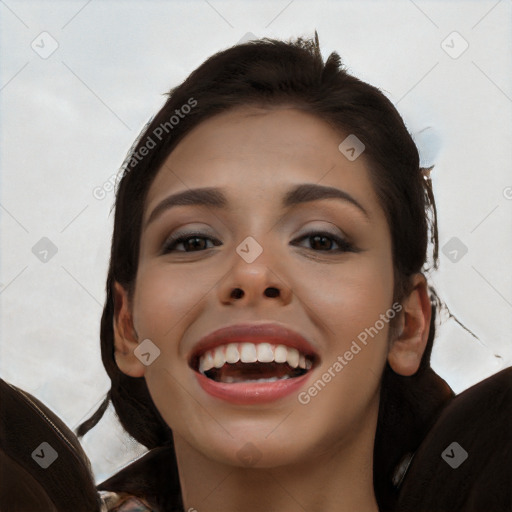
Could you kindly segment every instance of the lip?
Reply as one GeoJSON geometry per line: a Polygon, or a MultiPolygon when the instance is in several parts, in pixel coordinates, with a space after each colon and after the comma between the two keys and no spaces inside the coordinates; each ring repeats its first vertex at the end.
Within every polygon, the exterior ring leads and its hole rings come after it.
{"type": "Polygon", "coordinates": [[[236,404],[253,404],[273,401],[297,391],[310,376],[319,358],[318,354],[309,341],[296,332],[282,325],[274,323],[263,323],[261,324],[237,324],[221,328],[200,339],[193,348],[188,361],[202,389],[212,396],[236,404]],[[270,382],[260,383],[223,383],[217,382],[203,375],[196,370],[199,357],[205,352],[221,345],[235,342],[266,343],[280,344],[296,349],[305,355],[310,357],[313,362],[313,367],[302,376],[270,382]]]}
{"type": "Polygon", "coordinates": [[[197,372],[194,372],[199,383],[203,390],[215,397],[232,403],[236,405],[247,405],[270,402],[277,400],[298,391],[310,376],[312,370],[310,370],[302,376],[273,382],[261,383],[219,383],[197,372]]]}
{"type": "Polygon", "coordinates": [[[309,356],[314,359],[318,357],[317,353],[310,342],[302,336],[294,331],[282,325],[274,323],[265,323],[263,324],[237,324],[221,328],[212,332],[199,340],[192,349],[191,354],[188,360],[190,365],[197,358],[207,351],[215,348],[221,345],[238,342],[248,342],[256,344],[267,342],[268,343],[281,344],[291,348],[295,348],[305,355],[309,356]]]}

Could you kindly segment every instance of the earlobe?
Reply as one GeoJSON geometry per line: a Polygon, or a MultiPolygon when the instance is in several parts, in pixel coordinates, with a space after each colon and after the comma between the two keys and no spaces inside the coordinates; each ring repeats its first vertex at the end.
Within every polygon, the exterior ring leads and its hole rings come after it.
{"type": "Polygon", "coordinates": [[[134,351],[138,344],[138,338],[134,327],[130,301],[127,290],[120,284],[115,281],[113,290],[114,306],[113,331],[114,333],[114,345],[115,351],[114,355],[116,363],[120,370],[127,375],[133,377],[140,377],[144,376],[144,366],[135,355],[134,351]]]}
{"type": "Polygon", "coordinates": [[[416,274],[411,278],[412,290],[402,302],[403,310],[400,318],[401,326],[396,337],[392,339],[388,356],[389,365],[398,374],[405,376],[411,376],[418,371],[427,342],[430,327],[431,311],[431,306],[426,279],[422,274],[416,274]]]}

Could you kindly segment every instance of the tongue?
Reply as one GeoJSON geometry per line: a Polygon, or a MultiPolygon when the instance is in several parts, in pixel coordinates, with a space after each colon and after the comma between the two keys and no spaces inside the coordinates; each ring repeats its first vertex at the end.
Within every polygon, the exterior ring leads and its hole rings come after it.
{"type": "Polygon", "coordinates": [[[304,371],[299,368],[295,369],[285,363],[262,363],[258,362],[252,363],[246,363],[238,362],[233,364],[227,363],[219,369],[215,368],[205,372],[206,376],[218,382],[240,382],[274,378],[280,379],[287,378],[291,378],[301,374],[304,371]]]}

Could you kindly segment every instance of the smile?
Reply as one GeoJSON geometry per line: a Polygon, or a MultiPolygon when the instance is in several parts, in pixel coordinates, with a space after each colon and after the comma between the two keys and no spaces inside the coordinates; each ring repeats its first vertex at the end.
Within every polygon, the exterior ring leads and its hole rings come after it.
{"type": "Polygon", "coordinates": [[[312,367],[313,363],[309,356],[299,352],[296,348],[290,347],[280,344],[273,344],[265,342],[259,343],[231,343],[219,346],[206,352],[199,357],[197,371],[216,382],[230,383],[245,382],[271,382],[298,377],[303,375],[312,367]]]}
{"type": "Polygon", "coordinates": [[[319,359],[311,344],[300,335],[278,324],[254,324],[252,325],[237,325],[220,329],[200,340],[194,349],[189,359],[189,365],[193,369],[201,387],[210,395],[238,404],[249,404],[275,400],[292,392],[302,386],[319,359]]]}

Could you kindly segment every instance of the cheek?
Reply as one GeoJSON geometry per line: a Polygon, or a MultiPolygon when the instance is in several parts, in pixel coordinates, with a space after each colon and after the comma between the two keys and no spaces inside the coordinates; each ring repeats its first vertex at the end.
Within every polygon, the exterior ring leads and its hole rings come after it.
{"type": "MultiPolygon", "coordinates": [[[[328,431],[327,439],[338,438],[342,431],[344,436],[363,428],[368,428],[368,414],[375,414],[378,409],[378,392],[388,350],[389,321],[383,321],[381,315],[390,316],[393,294],[393,280],[391,258],[382,259],[370,257],[358,259],[357,265],[339,266],[336,272],[331,273],[330,278],[318,276],[313,287],[306,289],[306,283],[303,290],[311,299],[319,326],[325,340],[323,361],[316,377],[298,398],[310,415],[323,419],[322,427],[312,420],[307,428],[312,432],[320,428],[328,431]]],[[[331,447],[328,443],[317,448],[328,453],[331,447]]]]}
{"type": "Polygon", "coordinates": [[[140,339],[149,338],[158,344],[165,339],[169,339],[171,331],[182,332],[181,325],[201,297],[201,291],[187,272],[180,271],[163,265],[155,266],[140,267],[137,277],[134,299],[134,325],[140,339]]]}
{"type": "Polygon", "coordinates": [[[381,258],[369,254],[366,256],[360,255],[351,262],[331,266],[331,271],[314,274],[311,268],[298,270],[296,275],[302,275],[301,283],[295,286],[295,291],[299,297],[304,297],[306,305],[314,309],[319,321],[325,326],[327,338],[336,338],[335,342],[340,348],[366,328],[371,326],[392,306],[393,290],[393,271],[391,259],[385,256],[381,258]]]}
{"type": "Polygon", "coordinates": [[[319,378],[325,378],[329,383],[324,389],[320,383],[315,389],[306,390],[306,399],[315,396],[315,404],[311,406],[329,417],[329,410],[336,404],[343,408],[349,417],[355,418],[365,414],[366,407],[374,401],[378,389],[388,350],[389,321],[395,315],[389,316],[393,298],[393,269],[390,251],[386,250],[387,246],[383,243],[383,250],[361,253],[351,261],[331,267],[332,271],[313,276],[315,279],[303,278],[301,293],[308,298],[307,304],[314,311],[319,328],[320,336],[325,340],[323,357],[319,378]],[[383,322],[382,315],[389,319],[383,322]]]}

